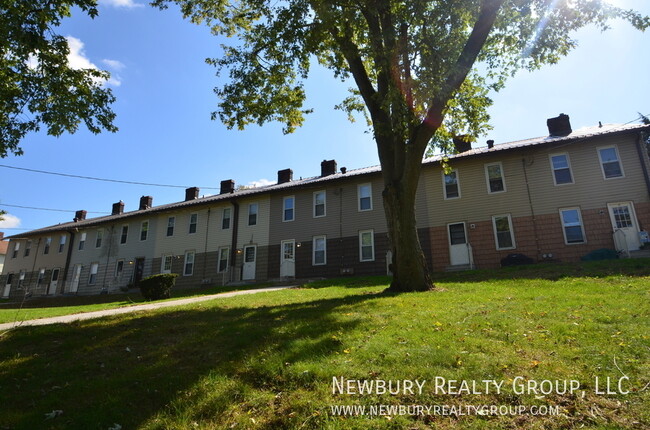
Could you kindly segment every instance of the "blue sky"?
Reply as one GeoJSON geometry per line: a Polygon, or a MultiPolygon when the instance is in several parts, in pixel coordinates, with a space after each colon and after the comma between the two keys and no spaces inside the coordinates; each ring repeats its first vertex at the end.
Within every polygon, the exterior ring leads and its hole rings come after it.
{"type": "MultiPolygon", "coordinates": [[[[100,0],[100,14],[94,21],[78,13],[63,23],[58,32],[68,37],[79,64],[91,63],[112,73],[111,87],[117,98],[114,108],[120,132],[94,135],[81,128],[76,134],[55,138],[42,133],[29,135],[23,142],[24,156],[0,159],[0,164],[24,168],[130,181],[201,187],[201,194],[214,194],[222,179],[234,179],[238,185],[276,181],[278,169],[293,168],[295,178],[319,175],[321,160],[333,159],[350,169],[379,164],[375,145],[363,122],[350,124],[345,114],[332,108],[345,97],[348,84],[336,81],[327,70],[314,70],[307,85],[308,103],[315,111],[301,128],[291,135],[283,135],[279,124],[251,127],[245,131],[229,130],[219,122],[209,120],[218,102],[213,90],[221,81],[203,59],[220,55],[219,41],[204,27],[184,21],[176,9],[160,11],[133,0],[100,0]]],[[[612,29],[604,33],[587,28],[576,35],[580,47],[558,64],[532,73],[520,72],[499,94],[493,94],[494,105],[490,111],[493,130],[478,143],[492,138],[498,143],[546,135],[546,119],[564,113],[569,114],[574,129],[599,123],[624,123],[634,120],[639,112],[650,114],[650,80],[646,72],[650,69],[650,32],[640,33],[624,23],[614,21],[612,29]]],[[[0,227],[8,235],[72,220],[74,213],[15,208],[2,204],[68,210],[88,210],[90,218],[110,211],[112,203],[123,200],[127,211],[136,209],[141,195],[153,195],[155,206],[184,199],[184,189],[107,183],[39,174],[0,167],[0,207],[10,214],[0,227]]],[[[630,7],[650,15],[650,3],[646,0],[610,0],[613,4],[630,7]]]]}

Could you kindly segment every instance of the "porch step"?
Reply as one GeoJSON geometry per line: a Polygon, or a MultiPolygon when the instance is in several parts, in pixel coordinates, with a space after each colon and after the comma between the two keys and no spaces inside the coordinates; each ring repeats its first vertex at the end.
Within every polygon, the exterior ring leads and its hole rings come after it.
{"type": "Polygon", "coordinates": [[[645,249],[643,250],[630,251],[629,253],[631,258],[650,258],[650,249],[645,249]]]}
{"type": "Polygon", "coordinates": [[[453,272],[471,270],[474,268],[471,265],[467,264],[463,265],[457,265],[447,266],[445,269],[446,272],[453,272]]]}

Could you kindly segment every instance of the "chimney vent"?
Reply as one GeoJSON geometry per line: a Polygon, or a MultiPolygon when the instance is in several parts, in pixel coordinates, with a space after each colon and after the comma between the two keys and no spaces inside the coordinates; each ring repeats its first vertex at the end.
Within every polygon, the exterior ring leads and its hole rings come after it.
{"type": "Polygon", "coordinates": [[[145,210],[151,208],[153,199],[152,196],[142,196],[140,199],[139,210],[145,210]]]}
{"type": "Polygon", "coordinates": [[[75,222],[82,221],[86,219],[87,211],[83,210],[79,210],[75,212],[75,217],[73,221],[75,222]]]}
{"type": "Polygon", "coordinates": [[[124,202],[120,201],[121,202],[114,203],[112,206],[112,211],[111,215],[118,215],[123,213],[124,209],[124,202]]]}
{"type": "Polygon", "coordinates": [[[293,171],[290,169],[286,169],[278,171],[278,179],[277,183],[280,184],[292,181],[293,179],[293,171]]]}
{"type": "Polygon", "coordinates": [[[470,137],[466,135],[460,135],[462,136],[457,136],[453,138],[453,143],[457,153],[462,153],[471,150],[471,144],[470,137]]]}
{"type": "Polygon", "coordinates": [[[337,171],[337,164],[335,160],[324,160],[321,164],[321,177],[332,175],[336,173],[337,171]]]}
{"type": "Polygon", "coordinates": [[[342,167],[341,166],[340,171],[342,174],[346,174],[347,170],[347,168],[346,167],[342,167]]]}
{"type": "Polygon", "coordinates": [[[558,117],[552,118],[547,119],[547,125],[549,132],[549,136],[553,137],[568,136],[572,131],[569,116],[562,113],[558,117]]]}
{"type": "Polygon", "coordinates": [[[188,201],[192,200],[197,199],[199,195],[199,188],[197,187],[190,187],[192,188],[187,188],[185,194],[185,201],[188,201]]]}
{"type": "Polygon", "coordinates": [[[233,193],[235,188],[235,184],[234,180],[230,179],[229,180],[225,180],[221,181],[220,186],[220,194],[222,194],[233,193]]]}
{"type": "Polygon", "coordinates": [[[488,149],[490,149],[494,147],[494,140],[487,140],[487,145],[488,149]]]}

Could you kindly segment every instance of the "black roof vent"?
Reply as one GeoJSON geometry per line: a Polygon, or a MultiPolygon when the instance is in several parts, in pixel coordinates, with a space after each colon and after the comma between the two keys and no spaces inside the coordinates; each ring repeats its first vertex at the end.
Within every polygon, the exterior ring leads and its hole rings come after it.
{"type": "Polygon", "coordinates": [[[139,210],[143,210],[151,208],[153,199],[152,196],[142,196],[140,199],[139,210]]]}
{"type": "Polygon", "coordinates": [[[547,125],[549,132],[549,136],[554,137],[565,136],[569,135],[572,131],[570,120],[569,116],[562,113],[558,117],[552,118],[547,119],[547,125]]]}
{"type": "Polygon", "coordinates": [[[112,211],[111,215],[118,215],[123,213],[124,209],[124,202],[120,201],[121,202],[114,203],[112,206],[112,211]]]}
{"type": "Polygon", "coordinates": [[[227,180],[225,180],[221,181],[220,186],[220,194],[222,194],[233,193],[235,188],[235,181],[231,179],[227,180]]]}
{"type": "Polygon", "coordinates": [[[488,149],[490,149],[494,147],[494,140],[487,140],[487,145],[488,149]]]}
{"type": "Polygon", "coordinates": [[[278,171],[278,179],[277,183],[280,184],[292,181],[293,177],[293,171],[290,169],[286,169],[278,171]]]}
{"type": "Polygon", "coordinates": [[[335,160],[323,160],[321,163],[321,177],[332,175],[336,173],[337,171],[337,164],[335,160]]]}

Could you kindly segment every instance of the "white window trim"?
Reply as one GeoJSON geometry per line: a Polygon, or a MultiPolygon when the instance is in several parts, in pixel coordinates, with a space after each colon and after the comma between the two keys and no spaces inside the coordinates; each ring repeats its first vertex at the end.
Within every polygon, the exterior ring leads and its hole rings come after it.
{"type": "Polygon", "coordinates": [[[149,221],[150,220],[143,220],[141,223],[140,233],[139,238],[140,242],[142,242],[147,241],[149,237],[150,225],[151,225],[149,221]],[[147,234],[145,239],[142,239],[143,227],[146,222],[147,224],[147,234]]]}
{"type": "Polygon", "coordinates": [[[258,202],[248,203],[248,213],[247,226],[254,226],[258,225],[259,217],[259,204],[258,202]],[[257,209],[257,210],[255,214],[255,223],[253,224],[250,223],[250,218],[252,214],[251,209],[254,205],[257,209]]]}
{"type": "Polygon", "coordinates": [[[312,239],[312,265],[315,266],[320,266],[327,265],[327,239],[326,235],[320,235],[318,236],[314,236],[312,239]],[[316,260],[316,240],[318,239],[323,239],[324,247],[323,252],[324,250],[324,261],[321,263],[317,263],[316,260]]]}
{"type": "Polygon", "coordinates": [[[101,248],[102,244],[103,246],[104,234],[104,230],[102,229],[98,229],[96,232],[95,243],[95,247],[96,249],[101,248]],[[99,247],[98,244],[98,239],[99,241],[99,247]]]}
{"type": "Polygon", "coordinates": [[[229,230],[231,229],[232,221],[232,208],[228,207],[222,209],[221,224],[221,230],[229,230]],[[226,218],[224,216],[227,209],[229,213],[228,222],[228,227],[224,229],[223,225],[224,221],[226,218]]]}
{"type": "Polygon", "coordinates": [[[78,246],[78,251],[83,251],[85,248],[85,246],[87,238],[87,232],[82,232],[80,236],[80,238],[78,246]]]}
{"type": "Polygon", "coordinates": [[[228,271],[230,263],[230,247],[220,247],[219,249],[218,247],[217,264],[217,273],[225,273],[228,271]],[[226,267],[224,270],[220,270],[221,256],[222,250],[226,250],[227,255],[226,262],[226,267]]]}
{"type": "Polygon", "coordinates": [[[47,237],[45,240],[44,248],[43,251],[43,255],[49,255],[49,252],[51,248],[52,238],[53,237],[47,237]]]}
{"type": "Polygon", "coordinates": [[[496,194],[505,193],[507,190],[504,172],[502,162],[494,162],[492,163],[488,163],[484,165],[484,169],[487,189],[488,194],[496,194]],[[502,183],[503,185],[503,190],[499,191],[491,191],[490,184],[489,172],[488,167],[498,165],[500,169],[502,183]]]}
{"type": "Polygon", "coordinates": [[[185,252],[185,255],[183,267],[183,276],[193,276],[194,268],[195,267],[196,255],[195,251],[191,250],[185,252]],[[187,274],[186,269],[188,261],[188,255],[189,255],[192,254],[192,269],[191,273],[187,274]]]}
{"type": "Polygon", "coordinates": [[[618,150],[617,145],[608,145],[602,146],[596,148],[597,153],[603,179],[607,181],[609,180],[613,180],[625,178],[625,173],[622,162],[620,154],[618,150]],[[619,176],[608,178],[606,177],[602,159],[600,151],[603,149],[608,149],[612,147],[615,151],[621,172],[621,176],[619,176]]]}
{"type": "Polygon", "coordinates": [[[163,254],[161,260],[161,266],[160,273],[168,273],[172,273],[173,265],[173,260],[174,256],[170,254],[163,254]],[[168,256],[171,260],[171,265],[169,271],[170,272],[166,272],[165,269],[165,261],[168,256]]]}
{"type": "Polygon", "coordinates": [[[57,249],[58,254],[59,253],[62,253],[65,248],[65,247],[67,240],[67,236],[65,235],[61,235],[57,249]]]}
{"type": "MultiPolygon", "coordinates": [[[[291,222],[295,220],[296,214],[296,200],[294,195],[290,195],[292,196],[287,196],[283,198],[282,218],[282,222],[291,222]],[[287,210],[286,203],[288,199],[292,199],[293,201],[292,214],[292,218],[290,219],[286,219],[286,212],[287,210]]],[[[259,213],[259,208],[258,211],[259,213]]]]}
{"type": "Polygon", "coordinates": [[[357,195],[358,211],[361,212],[369,211],[373,210],[372,186],[372,183],[362,183],[357,186],[357,195]],[[366,186],[370,187],[369,188],[369,195],[370,207],[367,209],[362,209],[361,206],[361,188],[366,186]]]}
{"type": "Polygon", "coordinates": [[[197,213],[191,213],[188,220],[188,234],[197,234],[198,230],[199,214],[197,213]],[[196,223],[194,223],[195,225],[195,230],[194,232],[190,232],[191,227],[192,223],[192,216],[195,215],[196,215],[196,223]]]}
{"type": "Polygon", "coordinates": [[[583,245],[587,243],[587,239],[586,234],[584,223],[582,218],[581,211],[579,207],[567,207],[565,208],[559,208],[559,213],[561,226],[565,244],[569,246],[576,245],[583,245]],[[562,214],[563,211],[569,211],[571,210],[576,210],[578,214],[578,218],[579,220],[582,233],[583,241],[579,242],[569,243],[566,236],[566,228],[562,214]]]}
{"type": "Polygon", "coordinates": [[[363,230],[359,231],[358,238],[359,262],[370,262],[375,261],[376,255],[375,256],[374,229],[369,229],[367,230],[363,230]],[[370,233],[371,240],[372,254],[372,259],[363,259],[362,246],[362,237],[364,233],[370,233]]]}
{"type": "Polygon", "coordinates": [[[97,278],[99,266],[99,262],[94,262],[90,264],[89,275],[88,281],[88,285],[95,285],[97,282],[97,278]],[[95,279],[94,280],[92,279],[93,275],[95,275],[95,279]],[[93,274],[93,268],[95,269],[93,274]]]}
{"type": "Polygon", "coordinates": [[[460,180],[458,169],[453,169],[448,173],[452,173],[455,172],[456,174],[456,183],[458,192],[458,196],[452,197],[448,197],[447,194],[445,178],[446,175],[443,169],[442,174],[442,180],[443,194],[444,200],[453,200],[462,198],[460,180]]]}
{"type": "Polygon", "coordinates": [[[125,260],[123,259],[119,259],[116,261],[115,268],[114,277],[117,278],[118,278],[118,276],[122,275],[124,271],[125,260]],[[119,263],[122,262],[122,270],[120,271],[118,271],[119,263]]]}
{"type": "Polygon", "coordinates": [[[321,218],[326,216],[327,208],[327,197],[326,190],[320,190],[313,193],[312,201],[313,211],[313,218],[321,218]],[[320,193],[322,193],[324,198],[323,201],[323,215],[316,215],[316,195],[320,193]]]}
{"type": "Polygon", "coordinates": [[[120,237],[119,241],[120,245],[126,245],[128,242],[129,229],[129,225],[127,224],[124,225],[123,224],[120,230],[120,237]],[[124,242],[122,242],[122,238],[124,231],[125,226],[127,228],[126,235],[124,242]]]}
{"type": "Polygon", "coordinates": [[[565,152],[559,153],[553,153],[549,154],[549,160],[554,186],[563,186],[575,184],[575,177],[572,169],[572,165],[571,160],[569,154],[565,152]],[[555,170],[553,163],[553,156],[565,156],[567,161],[569,171],[571,178],[571,182],[564,183],[558,184],[556,180],[555,170]]]}
{"type": "Polygon", "coordinates": [[[514,231],[513,227],[512,218],[510,214],[501,214],[492,216],[492,222],[493,230],[495,241],[495,246],[497,250],[507,250],[516,249],[516,244],[514,231]],[[499,247],[498,235],[496,225],[496,218],[502,218],[505,217],[508,219],[509,229],[512,245],[511,247],[499,247]]]}
{"type": "Polygon", "coordinates": [[[176,221],[176,216],[168,216],[166,225],[165,226],[165,237],[173,237],[175,233],[176,229],[175,227],[176,221]],[[171,227],[172,228],[171,235],[169,234],[170,220],[173,220],[171,227]]]}

